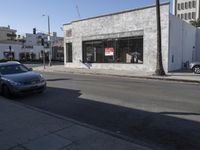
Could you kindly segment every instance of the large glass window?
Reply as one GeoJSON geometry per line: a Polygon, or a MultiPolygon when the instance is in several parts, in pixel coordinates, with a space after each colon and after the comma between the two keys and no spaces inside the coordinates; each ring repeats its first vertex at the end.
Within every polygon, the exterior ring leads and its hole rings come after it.
{"type": "Polygon", "coordinates": [[[91,63],[143,63],[143,37],[141,36],[139,37],[134,37],[118,38],[108,39],[92,41],[87,41],[83,42],[83,58],[84,62],[91,63]]]}
{"type": "Polygon", "coordinates": [[[84,58],[84,62],[93,63],[101,63],[105,62],[102,60],[104,59],[103,54],[103,41],[91,41],[87,42],[84,42],[83,46],[84,52],[83,51],[84,58]]]}

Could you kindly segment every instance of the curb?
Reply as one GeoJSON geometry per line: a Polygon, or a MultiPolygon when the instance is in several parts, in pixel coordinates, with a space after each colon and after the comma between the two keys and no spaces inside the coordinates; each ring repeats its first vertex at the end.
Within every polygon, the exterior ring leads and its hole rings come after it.
{"type": "MultiPolygon", "coordinates": [[[[149,76],[129,76],[125,75],[109,74],[97,73],[89,72],[83,72],[69,71],[53,70],[49,70],[37,69],[33,69],[36,71],[43,72],[56,73],[54,72],[65,73],[80,74],[86,75],[90,75],[103,76],[101,75],[106,76],[124,77],[126,78],[141,79],[154,80],[169,81],[181,82],[185,83],[200,84],[200,80],[198,81],[199,80],[194,80],[180,79],[176,79],[163,77],[149,76]]],[[[168,77],[170,76],[169,74],[168,77]]]]}

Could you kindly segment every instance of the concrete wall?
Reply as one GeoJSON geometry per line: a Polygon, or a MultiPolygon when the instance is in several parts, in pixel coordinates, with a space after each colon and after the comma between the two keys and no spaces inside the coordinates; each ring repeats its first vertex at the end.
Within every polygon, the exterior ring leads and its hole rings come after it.
{"type": "Polygon", "coordinates": [[[172,15],[170,15],[170,34],[169,39],[170,37],[169,48],[169,71],[184,69],[184,63],[189,62],[195,61],[196,59],[196,28],[182,20],[172,15]]]}
{"type": "Polygon", "coordinates": [[[200,61],[200,28],[197,28],[197,32],[196,45],[196,60],[199,61],[200,61]]]}
{"type": "MultiPolygon", "coordinates": [[[[144,53],[143,60],[144,60],[143,64],[116,64],[112,63],[102,64],[94,63],[96,64],[91,64],[91,68],[111,69],[124,70],[130,70],[143,73],[154,73],[156,66],[157,42],[157,38],[156,30],[157,32],[156,19],[156,10],[155,6],[148,7],[134,10],[133,10],[116,13],[102,16],[82,20],[73,22],[64,26],[65,34],[64,43],[72,42],[73,52],[73,63],[66,63],[66,44],[65,47],[65,67],[82,68],[87,68],[82,62],[81,64],[82,58],[82,41],[98,39],[102,39],[122,37],[131,36],[144,35],[144,50],[143,48],[144,53]],[[71,29],[73,35],[70,37],[66,35],[71,29]]],[[[162,34],[162,38],[163,62],[165,70],[168,71],[168,54],[169,20],[169,3],[161,5],[161,12],[162,34]]]]}

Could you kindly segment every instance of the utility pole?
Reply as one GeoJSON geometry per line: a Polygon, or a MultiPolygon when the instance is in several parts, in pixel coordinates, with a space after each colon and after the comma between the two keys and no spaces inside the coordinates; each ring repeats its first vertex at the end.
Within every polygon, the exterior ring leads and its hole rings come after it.
{"type": "Polygon", "coordinates": [[[163,69],[162,56],[162,46],[161,31],[161,26],[160,11],[160,0],[156,0],[156,10],[157,26],[157,61],[155,74],[159,76],[164,76],[165,74],[164,67],[163,69]]]}
{"type": "Polygon", "coordinates": [[[81,17],[78,5],[76,5],[76,8],[79,19],[81,19],[81,17]]]}
{"type": "Polygon", "coordinates": [[[51,66],[52,56],[52,48],[51,37],[50,33],[51,35],[50,30],[50,18],[48,14],[48,38],[50,51],[49,52],[49,66],[51,66]]]}

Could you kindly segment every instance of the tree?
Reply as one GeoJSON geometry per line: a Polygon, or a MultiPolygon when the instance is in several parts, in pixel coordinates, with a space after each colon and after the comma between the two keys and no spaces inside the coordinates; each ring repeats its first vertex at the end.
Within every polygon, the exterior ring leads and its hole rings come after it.
{"type": "Polygon", "coordinates": [[[163,67],[162,58],[162,47],[161,32],[161,23],[160,19],[161,21],[160,16],[160,0],[156,0],[156,10],[157,26],[157,61],[155,74],[159,76],[165,76],[165,72],[163,67]]]}
{"type": "Polygon", "coordinates": [[[198,27],[200,27],[200,17],[199,19],[191,21],[190,22],[193,26],[198,27]]]}

